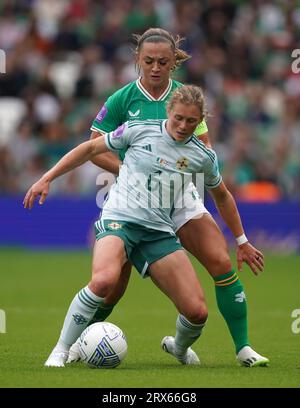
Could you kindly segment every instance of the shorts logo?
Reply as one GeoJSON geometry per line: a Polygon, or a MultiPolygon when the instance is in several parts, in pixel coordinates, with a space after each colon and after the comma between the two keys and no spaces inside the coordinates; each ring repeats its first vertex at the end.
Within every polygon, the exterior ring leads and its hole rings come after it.
{"type": "Polygon", "coordinates": [[[111,222],[113,223],[108,224],[108,228],[112,230],[117,230],[122,228],[122,225],[116,222],[111,222]]]}
{"type": "Polygon", "coordinates": [[[140,109],[138,109],[134,114],[133,112],[129,110],[128,113],[130,117],[135,117],[136,118],[140,113],[140,109]]]}
{"type": "Polygon", "coordinates": [[[123,124],[117,128],[112,134],[112,138],[119,138],[121,137],[123,133],[125,128],[125,124],[123,124]]]}
{"type": "Polygon", "coordinates": [[[182,170],[188,167],[189,161],[186,157],[182,157],[177,160],[176,165],[177,169],[182,170]]]}
{"type": "Polygon", "coordinates": [[[108,111],[108,110],[105,105],[104,105],[99,112],[96,118],[97,122],[100,122],[101,123],[105,117],[108,111]]]}

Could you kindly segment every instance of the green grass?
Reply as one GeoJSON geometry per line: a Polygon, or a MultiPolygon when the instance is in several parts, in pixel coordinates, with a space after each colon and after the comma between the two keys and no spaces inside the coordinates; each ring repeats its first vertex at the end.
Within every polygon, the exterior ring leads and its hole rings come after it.
{"type": "Polygon", "coordinates": [[[44,368],[43,363],[57,340],[67,308],[75,293],[87,283],[90,276],[91,253],[85,252],[27,252],[19,250],[0,250],[0,309],[5,310],[7,322],[7,333],[0,335],[0,387],[142,387],[197,387],[300,387],[300,334],[293,334],[291,330],[292,319],[291,314],[293,309],[300,309],[300,256],[266,255],[266,271],[256,278],[246,266],[240,275],[244,284],[248,301],[250,338],[253,346],[258,352],[269,357],[271,362],[270,367],[250,369],[239,367],[236,362],[233,346],[225,324],[216,307],[213,284],[205,271],[195,262],[198,273],[205,290],[209,311],[209,319],[202,337],[193,347],[203,361],[200,367],[183,367],[170,356],[160,350],[160,341],[163,336],[173,334],[177,314],[175,308],[165,296],[161,294],[149,279],[143,281],[134,270],[127,292],[108,320],[124,329],[128,342],[128,355],[122,364],[115,370],[92,370],[79,363],[62,369],[44,368]]]}

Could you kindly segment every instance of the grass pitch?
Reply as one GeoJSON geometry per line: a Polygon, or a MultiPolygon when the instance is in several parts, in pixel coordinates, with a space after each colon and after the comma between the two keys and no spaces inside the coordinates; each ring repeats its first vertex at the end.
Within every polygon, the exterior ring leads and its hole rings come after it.
{"type": "Polygon", "coordinates": [[[250,339],[255,350],[271,359],[270,367],[249,369],[238,366],[235,357],[233,345],[225,324],[216,307],[213,282],[202,267],[193,261],[205,291],[209,310],[209,318],[202,336],[193,347],[200,357],[203,365],[196,367],[182,366],[171,356],[160,350],[160,340],[166,335],[173,335],[177,313],[174,306],[152,283],[150,279],[143,280],[133,271],[127,292],[108,320],[120,326],[128,338],[128,355],[119,367],[113,370],[92,370],[80,363],[62,368],[45,368],[43,364],[57,340],[67,308],[75,293],[87,283],[90,276],[91,254],[87,252],[28,252],[20,250],[0,250],[0,308],[6,313],[6,334],[0,334],[0,387],[73,387],[120,388],[135,387],[141,388],[164,387],[170,388],[185,387],[300,387],[300,335],[292,332],[292,311],[300,308],[300,256],[266,255],[266,271],[256,278],[246,265],[240,276],[244,285],[248,301],[250,339]]]}

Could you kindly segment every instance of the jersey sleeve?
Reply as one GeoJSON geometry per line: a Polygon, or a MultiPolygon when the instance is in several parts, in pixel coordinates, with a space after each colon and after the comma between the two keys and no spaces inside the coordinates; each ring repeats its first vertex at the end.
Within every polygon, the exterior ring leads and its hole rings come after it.
{"type": "Polygon", "coordinates": [[[193,132],[197,135],[195,136],[200,136],[208,132],[208,128],[206,123],[204,119],[201,123],[199,123],[195,131],[193,132]]]}
{"type": "Polygon", "coordinates": [[[93,122],[91,128],[92,131],[105,132],[110,132],[117,128],[121,124],[126,121],[123,120],[121,103],[118,91],[109,97],[105,103],[100,110],[93,122]]]}
{"type": "Polygon", "coordinates": [[[109,150],[113,151],[117,151],[125,149],[129,146],[132,140],[134,135],[133,134],[133,130],[128,128],[128,122],[126,122],[120,126],[115,130],[111,132],[105,134],[105,143],[109,150]]]}
{"type": "Polygon", "coordinates": [[[208,154],[206,162],[204,166],[204,183],[206,188],[210,189],[218,187],[221,183],[222,181],[222,177],[219,171],[219,168],[217,156],[214,150],[210,149],[206,149],[208,150],[208,154]]]}

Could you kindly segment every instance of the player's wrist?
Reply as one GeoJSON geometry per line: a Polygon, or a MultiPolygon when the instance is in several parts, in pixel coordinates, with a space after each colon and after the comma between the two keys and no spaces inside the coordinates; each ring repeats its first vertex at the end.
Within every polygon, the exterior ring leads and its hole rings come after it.
{"type": "Polygon", "coordinates": [[[49,172],[45,173],[42,177],[42,181],[46,183],[51,183],[52,179],[51,174],[50,176],[49,172]]]}
{"type": "Polygon", "coordinates": [[[243,234],[238,237],[236,237],[236,241],[238,246],[240,246],[248,242],[248,239],[245,234],[243,234]]]}

